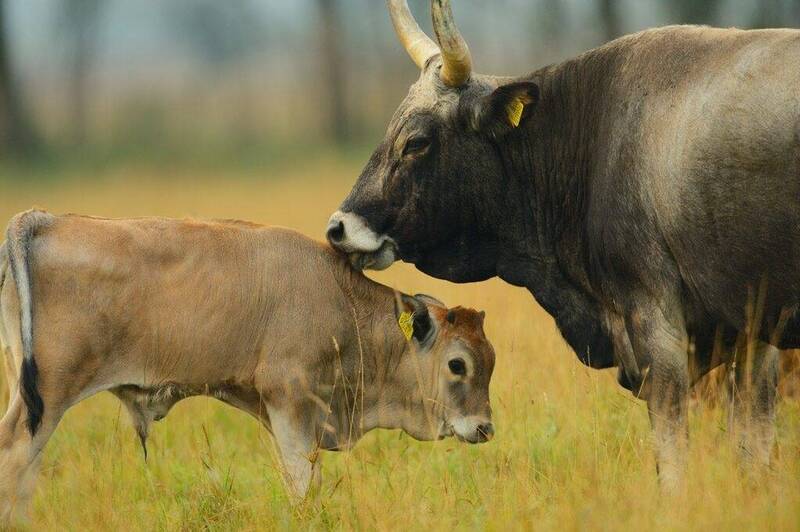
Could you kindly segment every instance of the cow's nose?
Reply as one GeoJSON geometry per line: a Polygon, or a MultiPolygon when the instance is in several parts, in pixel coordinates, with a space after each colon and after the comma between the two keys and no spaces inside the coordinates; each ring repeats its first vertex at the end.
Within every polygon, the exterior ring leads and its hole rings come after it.
{"type": "Polygon", "coordinates": [[[329,242],[333,245],[339,243],[344,239],[345,229],[343,221],[339,220],[331,220],[327,228],[326,232],[326,236],[329,242]]]}
{"type": "Polygon", "coordinates": [[[494,428],[492,422],[487,422],[489,423],[484,423],[478,426],[477,429],[484,441],[488,441],[492,439],[494,435],[494,428]]]}

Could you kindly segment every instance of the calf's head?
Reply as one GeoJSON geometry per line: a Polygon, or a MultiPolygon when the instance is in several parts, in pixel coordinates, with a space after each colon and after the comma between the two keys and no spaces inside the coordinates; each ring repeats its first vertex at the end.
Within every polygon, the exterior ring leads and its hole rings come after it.
{"type": "Polygon", "coordinates": [[[396,370],[396,377],[402,379],[407,399],[416,398],[408,401],[404,408],[402,428],[415,438],[423,440],[439,439],[453,435],[463,442],[478,443],[488,441],[494,435],[489,398],[489,385],[495,362],[495,352],[483,332],[484,313],[460,307],[448,309],[439,301],[425,295],[409,296],[403,295],[398,298],[396,309],[398,321],[412,347],[396,370]]]}
{"type": "Polygon", "coordinates": [[[439,44],[435,43],[422,32],[409,11],[406,0],[388,0],[390,14],[400,40],[422,72],[391,120],[385,137],[372,155],[349,195],[329,220],[326,237],[334,247],[347,254],[356,269],[382,269],[399,259],[413,263],[425,273],[455,281],[475,281],[494,276],[497,251],[502,225],[496,219],[505,206],[503,178],[504,164],[498,147],[508,135],[515,133],[531,116],[539,95],[538,87],[531,81],[514,81],[472,73],[469,49],[453,23],[449,0],[432,0],[433,22],[439,44]]]}

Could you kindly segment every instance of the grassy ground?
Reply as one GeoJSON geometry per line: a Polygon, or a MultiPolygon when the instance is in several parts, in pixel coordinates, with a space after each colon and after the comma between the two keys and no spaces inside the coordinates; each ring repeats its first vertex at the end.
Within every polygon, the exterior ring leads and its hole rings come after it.
{"type": "MultiPolygon", "coordinates": [[[[724,412],[698,404],[693,408],[691,464],[686,495],[670,501],[659,498],[645,407],[616,385],[613,373],[584,369],[562,341],[550,319],[526,292],[496,280],[474,285],[456,285],[429,279],[406,265],[397,265],[373,277],[402,290],[432,293],[447,301],[487,310],[487,331],[499,355],[491,390],[498,436],[489,444],[470,447],[451,441],[421,444],[395,431],[374,431],[350,453],[324,453],[321,504],[292,510],[286,501],[268,434],[252,418],[210,399],[192,399],[178,405],[164,421],[153,426],[149,463],[144,463],[126,413],[111,395],[100,394],[69,411],[47,448],[32,511],[32,530],[264,529],[511,529],[684,529],[733,528],[794,530],[800,527],[800,404],[786,400],[781,401],[774,468],[763,475],[750,476],[739,472],[725,431],[724,412]]],[[[252,168],[228,172],[190,172],[178,169],[120,169],[96,175],[71,174],[34,183],[0,177],[0,220],[34,205],[56,212],[78,212],[112,216],[153,215],[236,218],[294,227],[316,237],[358,173],[359,166],[330,156],[302,167],[283,168],[270,176],[252,168]]]]}

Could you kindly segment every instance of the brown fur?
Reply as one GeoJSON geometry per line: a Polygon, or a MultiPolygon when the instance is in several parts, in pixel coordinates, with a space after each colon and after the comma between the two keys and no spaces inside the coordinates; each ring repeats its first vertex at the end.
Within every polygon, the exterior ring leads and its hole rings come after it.
{"type": "MultiPolygon", "coordinates": [[[[21,483],[34,475],[36,458],[67,408],[102,390],[112,391],[127,407],[144,446],[150,423],[165,416],[174,403],[192,395],[210,395],[254,415],[271,431],[280,449],[290,493],[301,498],[317,476],[316,450],[347,448],[372,427],[401,428],[416,438],[429,439],[450,435],[455,421],[489,422],[488,387],[495,355],[482,330],[482,314],[459,307],[456,323],[446,322],[446,309],[428,303],[434,335],[422,345],[404,340],[396,318],[397,293],[355,272],[337,253],[290,230],[229,221],[212,222],[150,218],[115,220],[72,215],[38,215],[50,217],[30,239],[29,249],[33,310],[33,354],[38,370],[38,391],[44,404],[41,426],[33,435],[23,427],[27,409],[18,390],[14,390],[8,412],[0,423],[0,516],[7,520],[28,496],[21,483]],[[469,357],[478,371],[460,380],[464,398],[448,393],[454,377],[446,372],[449,356],[469,357]]],[[[18,368],[22,358],[19,332],[21,324],[17,291],[7,275],[0,291],[2,342],[10,368],[18,368]]],[[[457,434],[470,441],[478,436],[457,434]]],[[[25,224],[24,214],[15,221],[25,224]]]]}

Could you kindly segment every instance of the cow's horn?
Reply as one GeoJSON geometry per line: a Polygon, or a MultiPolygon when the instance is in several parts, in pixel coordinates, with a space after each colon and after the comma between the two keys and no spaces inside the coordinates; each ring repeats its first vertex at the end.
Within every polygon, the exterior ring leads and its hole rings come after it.
{"type": "Polygon", "coordinates": [[[472,68],[471,55],[467,43],[461,35],[455,24],[449,0],[432,0],[431,5],[434,30],[442,53],[443,64],[440,77],[445,84],[451,87],[457,87],[462,85],[469,79],[472,68]]]}
{"type": "Polygon", "coordinates": [[[406,0],[387,0],[387,6],[389,10],[393,25],[400,41],[412,59],[419,68],[423,69],[430,58],[440,53],[439,48],[434,41],[427,36],[421,29],[415,20],[409,8],[406,0]]]}

